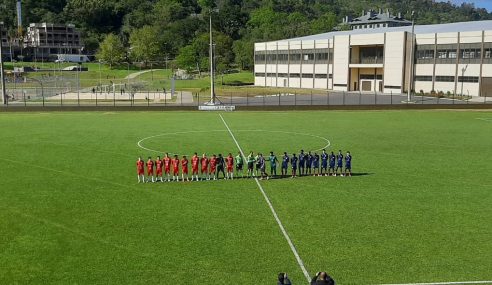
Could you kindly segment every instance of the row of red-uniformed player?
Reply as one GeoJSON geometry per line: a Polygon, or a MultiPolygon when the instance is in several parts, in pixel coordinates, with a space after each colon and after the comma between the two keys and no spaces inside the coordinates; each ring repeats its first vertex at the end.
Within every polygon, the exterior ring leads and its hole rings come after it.
{"type": "MultiPolygon", "coordinates": [[[[162,160],[159,155],[155,161],[149,156],[146,163],[139,157],[136,164],[137,166],[137,170],[138,182],[156,182],[159,178],[162,183],[163,181],[163,171],[167,178],[166,181],[171,181],[171,165],[172,167],[172,181],[179,181],[180,167],[181,164],[181,175],[182,181],[186,180],[189,181],[188,173],[189,175],[188,166],[190,162],[184,154],[180,160],[177,154],[171,158],[167,153],[162,160]],[[145,163],[147,166],[147,180],[145,180],[144,173],[145,163]]],[[[224,159],[220,153],[217,158],[215,154],[209,159],[205,154],[200,158],[195,152],[191,159],[192,175],[192,182],[194,179],[199,180],[199,165],[201,165],[201,175],[207,175],[207,180],[209,180],[212,173],[212,179],[216,179],[215,173],[220,172],[224,173],[224,163],[227,168],[227,176],[225,173],[226,178],[233,178],[233,174],[234,158],[231,153],[226,157],[224,159]]]]}

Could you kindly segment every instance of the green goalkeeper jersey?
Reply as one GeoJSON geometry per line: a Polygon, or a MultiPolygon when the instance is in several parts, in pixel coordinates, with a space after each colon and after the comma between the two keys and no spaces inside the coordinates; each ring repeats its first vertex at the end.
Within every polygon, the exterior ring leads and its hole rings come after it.
{"type": "Polygon", "coordinates": [[[242,155],[238,154],[240,155],[238,155],[235,157],[236,163],[236,165],[242,165],[243,163],[243,159],[242,155]]]}
{"type": "Polygon", "coordinates": [[[249,163],[254,163],[255,161],[255,159],[253,155],[251,153],[249,156],[248,154],[247,161],[249,163]]]}

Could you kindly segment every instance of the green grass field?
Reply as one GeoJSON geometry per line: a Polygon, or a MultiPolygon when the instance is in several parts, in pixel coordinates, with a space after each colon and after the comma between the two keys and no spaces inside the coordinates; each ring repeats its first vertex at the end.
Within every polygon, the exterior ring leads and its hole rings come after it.
{"type": "MultiPolygon", "coordinates": [[[[148,149],[184,154],[237,152],[237,148],[218,113],[180,112],[86,112],[70,113],[0,113],[0,163],[0,284],[275,284],[277,272],[287,271],[295,284],[306,284],[306,280],[255,181],[248,179],[179,183],[137,184],[135,166],[137,156],[159,155],[136,146],[139,140],[148,149]]],[[[353,158],[354,177],[311,177],[276,179],[260,182],[310,274],[323,270],[333,276],[338,284],[379,284],[492,280],[492,179],[491,170],[492,112],[450,111],[311,111],[307,112],[235,112],[222,115],[244,151],[276,152],[320,149],[327,144],[323,137],[330,141],[329,150],[351,150],[353,158]]]]}

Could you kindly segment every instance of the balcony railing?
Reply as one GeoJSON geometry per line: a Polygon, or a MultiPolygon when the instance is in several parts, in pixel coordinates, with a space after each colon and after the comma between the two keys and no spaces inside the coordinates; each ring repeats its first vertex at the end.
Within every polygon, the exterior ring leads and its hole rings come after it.
{"type": "Polygon", "coordinates": [[[382,57],[364,57],[360,58],[352,58],[351,60],[351,64],[383,64],[384,60],[384,58],[382,57]]]}

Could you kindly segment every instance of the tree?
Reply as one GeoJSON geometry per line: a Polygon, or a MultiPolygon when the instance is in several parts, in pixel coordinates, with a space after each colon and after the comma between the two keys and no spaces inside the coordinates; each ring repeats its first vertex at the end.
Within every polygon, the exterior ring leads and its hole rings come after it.
{"type": "Polygon", "coordinates": [[[105,38],[103,42],[102,42],[96,55],[97,59],[109,64],[110,68],[117,64],[121,63],[125,58],[125,52],[126,54],[125,48],[122,43],[119,37],[113,34],[108,34],[105,38]]]}
{"type": "Polygon", "coordinates": [[[151,61],[156,60],[160,53],[160,44],[158,40],[158,34],[156,28],[149,26],[145,26],[140,29],[135,30],[131,33],[129,43],[130,41],[132,59],[138,61],[142,61],[146,65],[151,61]]]}
{"type": "Polygon", "coordinates": [[[254,53],[254,44],[252,41],[248,40],[239,40],[234,42],[233,46],[233,50],[235,55],[235,62],[239,67],[240,69],[245,70],[251,70],[254,64],[254,59],[253,61],[254,53]]]}

